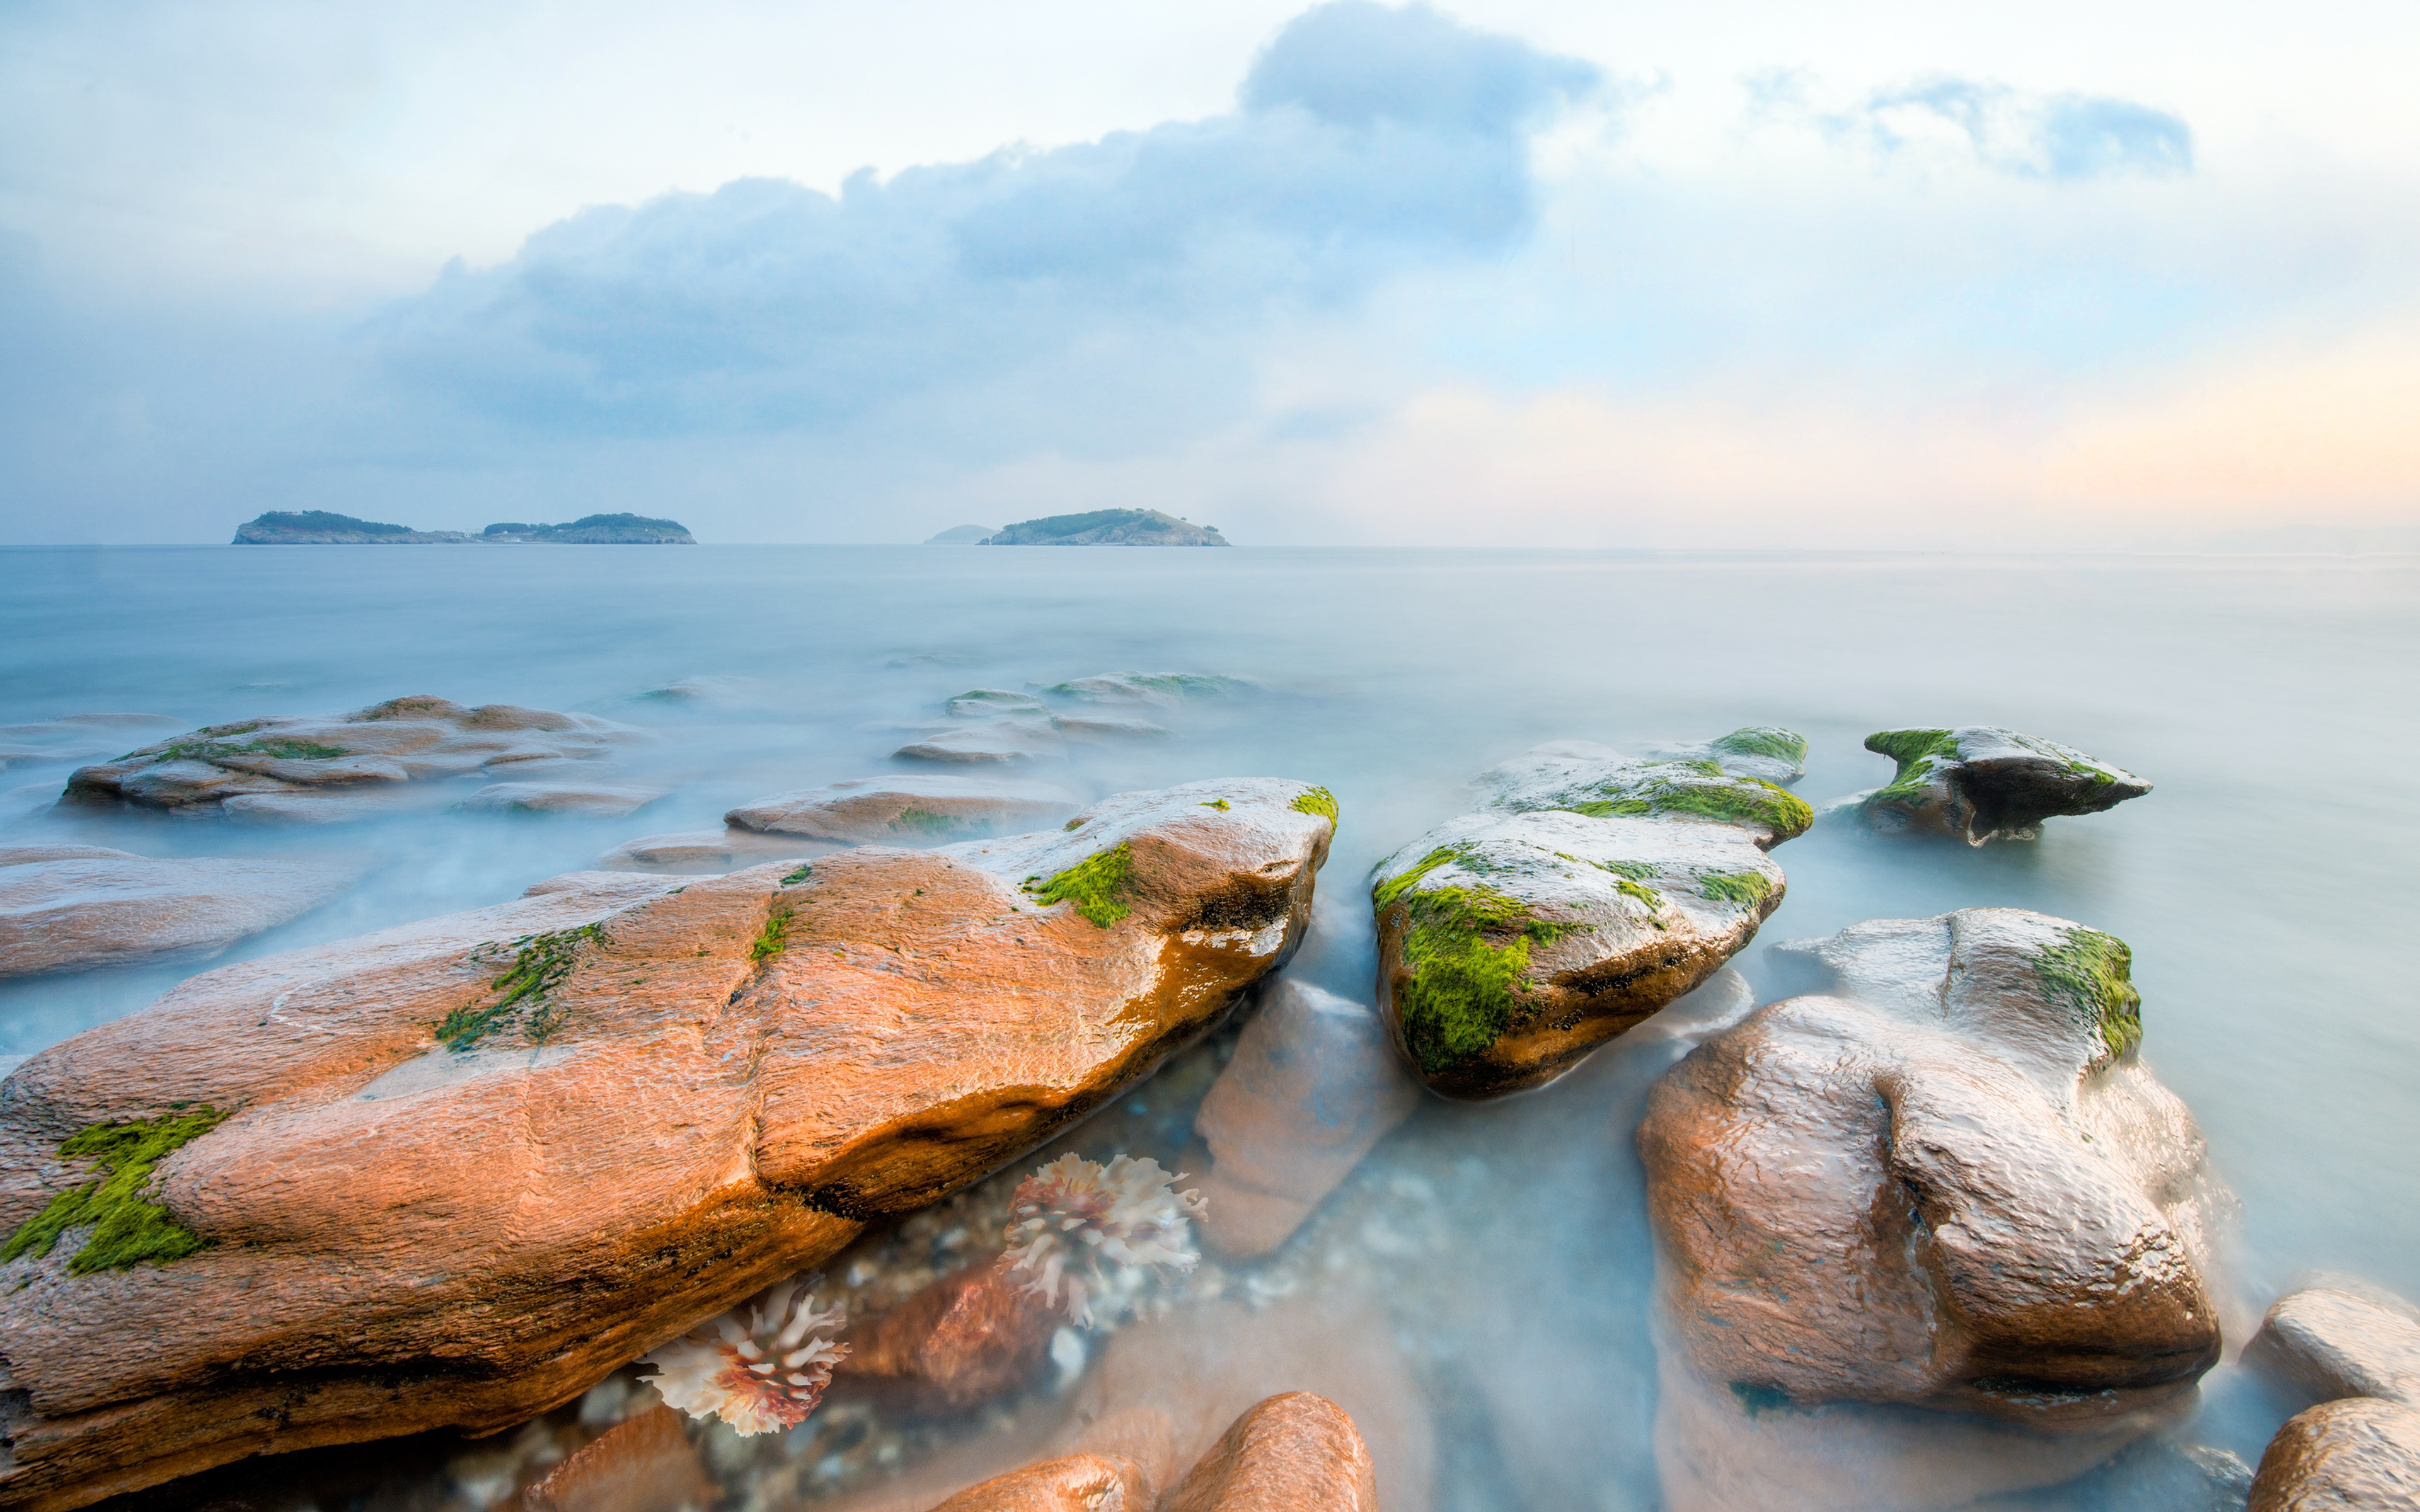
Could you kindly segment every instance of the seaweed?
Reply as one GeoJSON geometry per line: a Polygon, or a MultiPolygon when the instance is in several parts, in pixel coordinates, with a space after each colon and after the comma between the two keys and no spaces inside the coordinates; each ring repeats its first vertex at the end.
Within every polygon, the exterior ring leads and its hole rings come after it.
{"type": "Polygon", "coordinates": [[[767,960],[783,952],[786,948],[786,933],[795,914],[787,905],[777,900],[769,911],[760,933],[749,948],[749,959],[752,965],[760,965],[767,960]]]}
{"type": "Polygon", "coordinates": [[[1412,892],[1411,885],[1446,862],[1461,859],[1453,847],[1440,847],[1411,871],[1373,889],[1380,912],[1398,906],[1405,910],[1402,949],[1405,978],[1395,993],[1395,1008],[1406,1047],[1425,1074],[1440,1072],[1485,1051],[1508,1029],[1527,1018],[1531,944],[1550,943],[1587,925],[1535,918],[1520,901],[1485,886],[1450,886],[1412,892]],[[1501,944],[1490,943],[1490,933],[1512,936],[1501,944]]]}
{"type": "Polygon", "coordinates": [[[1734,873],[1708,873],[1698,878],[1698,887],[1700,896],[1753,908],[1761,906],[1773,890],[1772,881],[1761,872],[1753,871],[1734,873]]]}
{"type": "Polygon", "coordinates": [[[1790,730],[1773,726],[1742,727],[1709,743],[1711,748],[1734,754],[1762,756],[1803,764],[1808,745],[1804,737],[1790,730]]]}
{"type": "Polygon", "coordinates": [[[1024,887],[1046,905],[1066,901],[1073,902],[1079,915],[1102,929],[1128,916],[1132,910],[1125,900],[1132,884],[1133,861],[1131,844],[1124,841],[1047,879],[1028,878],[1024,887]]]}
{"type": "Polygon", "coordinates": [[[512,964],[490,984],[499,996],[491,1004],[453,1009],[436,1027],[435,1038],[449,1050],[465,1053],[505,1022],[523,1002],[533,1007],[526,1028],[532,1040],[542,1041],[559,1026],[560,1013],[551,1006],[551,994],[570,973],[585,942],[607,943],[601,920],[570,929],[519,937],[509,943],[516,952],[512,964]]]}
{"type": "Polygon", "coordinates": [[[2096,1032],[2106,1050],[2094,1063],[2120,1057],[2138,1046],[2142,1036],[2139,991],[2131,983],[2131,950],[2125,942],[2110,934],[2072,925],[2061,933],[2059,943],[2044,949],[2036,958],[2036,975],[2047,992],[2078,1013],[2081,1026],[2096,1032]]]}
{"type": "Polygon", "coordinates": [[[59,1144],[61,1157],[94,1159],[101,1177],[55,1196],[44,1211],[20,1227],[0,1249],[0,1263],[27,1254],[47,1257],[66,1230],[89,1223],[93,1229],[68,1264],[74,1275],[127,1268],[144,1260],[163,1263],[198,1252],[211,1242],[177,1224],[164,1208],[143,1195],[159,1161],[218,1126],[230,1113],[204,1105],[155,1119],[92,1123],[59,1144]]]}
{"type": "Polygon", "coordinates": [[[1317,786],[1295,797],[1288,806],[1293,810],[1326,818],[1333,829],[1340,825],[1340,809],[1334,795],[1326,786],[1317,786]]]}
{"type": "Polygon", "coordinates": [[[1865,748],[1892,758],[1898,765],[1892,780],[1870,795],[1868,803],[1909,801],[1919,795],[1938,759],[1956,761],[1959,748],[1951,731],[1945,729],[1914,729],[1872,733],[1864,741],[1865,748]]]}

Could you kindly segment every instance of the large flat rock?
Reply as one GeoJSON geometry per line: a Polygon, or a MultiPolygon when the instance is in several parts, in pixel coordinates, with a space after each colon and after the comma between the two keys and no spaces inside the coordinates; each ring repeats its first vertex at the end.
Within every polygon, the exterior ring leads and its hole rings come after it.
{"type": "Polygon", "coordinates": [[[733,809],[725,816],[726,824],[739,829],[848,844],[874,843],[917,846],[1062,823],[1081,807],[1075,795],[1052,784],[1004,778],[919,773],[844,780],[819,788],[766,797],[733,809]]]}
{"type": "Polygon", "coordinates": [[[918,852],[876,846],[691,882],[618,872],[571,873],[513,903],[212,972],[179,986],[153,1008],[43,1051],[0,1086],[0,1215],[21,1250],[0,1271],[0,1350],[18,1398],[0,1505],[64,1508],[244,1456],[451,1427],[494,1430],[569,1399],[619,1365],[841,1248],[867,1219],[918,1208],[1031,1149],[1134,1082],[1220,1018],[1235,996],[1299,943],[1332,827],[1299,783],[1254,778],[1110,797],[1063,829],[918,852]],[[134,1240],[70,1223],[42,1254],[40,1214],[76,1211],[97,1165],[139,1156],[157,1167],[110,1211],[140,1219],[134,1240]]]}
{"type": "Polygon", "coordinates": [[[1590,742],[1562,742],[1540,748],[1475,779],[1487,806],[1435,827],[1379,864],[1372,891],[1379,941],[1378,1000],[1404,1057],[1432,1089],[1458,1098],[1489,1098],[1543,1085],[1711,976],[1745,945],[1784,895],[1784,874],[1764,852],[1807,828],[1812,810],[1779,786],[1722,763],[1767,766],[1763,752],[1732,753],[1711,742],[1709,758],[1639,762],[1590,742]]]}
{"type": "Polygon", "coordinates": [[[355,817],[365,797],[394,796],[393,785],[484,772],[504,777],[523,764],[595,759],[639,736],[638,732],[591,716],[492,704],[467,708],[440,698],[414,695],[334,717],[274,717],[210,726],[140,748],[111,762],[79,768],[70,777],[63,802],[121,804],[190,812],[211,811],[234,798],[277,799],[246,807],[251,818],[319,818],[311,799],[344,800],[351,810],[330,809],[327,817],[355,817]]]}
{"type": "Polygon", "coordinates": [[[2139,1008],[2123,943],[2067,921],[2010,909],[1971,909],[1930,919],[1873,921],[1787,951],[1831,977],[1831,993],[1769,1004],[1695,1051],[1656,1084],[1637,1135],[1659,1251],[1667,1384],[1657,1436],[1670,1505],[1899,1507],[1960,1505],[1957,1479],[1886,1487],[1855,1478],[1854,1464],[1923,1463],[1921,1443],[1958,1444],[1965,1499],[2076,1474],[2183,1404],[2221,1350],[2218,1317],[2205,1278],[2213,1189],[2190,1114],[2138,1061],[2139,1008]],[[1811,1484],[1821,1459],[1845,1458],[1836,1483],[1811,1484]]]}
{"type": "Polygon", "coordinates": [[[316,908],[352,886],[360,872],[352,866],[328,862],[223,857],[153,858],[108,848],[58,845],[0,847],[0,977],[112,964],[151,958],[208,955],[316,908]]]}

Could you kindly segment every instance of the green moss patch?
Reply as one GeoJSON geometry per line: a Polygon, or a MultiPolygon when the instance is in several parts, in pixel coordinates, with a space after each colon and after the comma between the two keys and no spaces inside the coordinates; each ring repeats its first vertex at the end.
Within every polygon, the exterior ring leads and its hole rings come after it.
{"type": "Polygon", "coordinates": [[[1697,882],[1700,895],[1710,899],[1730,903],[1752,908],[1760,907],[1772,891],[1773,885],[1770,879],[1760,872],[1745,872],[1737,873],[1712,873],[1700,876],[1697,882]]]}
{"type": "Polygon", "coordinates": [[[2096,1030],[2106,1048],[2104,1058],[2115,1058],[2135,1048],[2141,1041],[2140,994],[2131,981],[2131,950],[2125,942],[2109,934],[2077,926],[2064,930],[2059,943],[2043,950],[2035,961],[2037,976],[2045,989],[2077,1014],[2080,1023],[2096,1030]]]}
{"type": "Polygon", "coordinates": [[[886,827],[895,832],[903,831],[935,837],[951,833],[958,827],[958,821],[952,816],[915,807],[904,807],[886,827]]]}
{"type": "Polygon", "coordinates": [[[1806,739],[1795,733],[1779,727],[1761,726],[1742,728],[1711,742],[1712,748],[1734,754],[1761,756],[1803,764],[1807,750],[1806,739]]]}
{"type": "Polygon", "coordinates": [[[1570,811],[1592,817],[1682,814],[1730,823],[1748,822],[1763,825],[1774,832],[1776,841],[1800,835],[1812,824],[1813,810],[1803,799],[1774,784],[1754,778],[1730,778],[1718,782],[1680,781],[1652,778],[1635,786],[1624,797],[1586,801],[1563,806],[1570,811]]]}
{"type": "Polygon", "coordinates": [[[778,900],[771,909],[758,936],[751,945],[748,957],[752,964],[758,964],[783,952],[786,948],[786,933],[794,917],[792,910],[778,900]]]}
{"type": "Polygon", "coordinates": [[[608,941],[601,920],[571,929],[520,937],[508,943],[516,952],[511,965],[491,983],[498,997],[487,1005],[454,1009],[437,1026],[434,1037],[449,1050],[464,1053],[515,1016],[525,1016],[524,1031],[532,1041],[541,1042],[560,1026],[561,1014],[551,1000],[553,990],[569,975],[584,945],[608,941]]]}
{"type": "Polygon", "coordinates": [[[1025,888],[1046,905],[1073,901],[1079,915],[1103,929],[1128,916],[1132,910],[1125,900],[1131,887],[1133,871],[1132,846],[1125,841],[1036,885],[1030,880],[1025,888]]]}
{"type": "Polygon", "coordinates": [[[1395,993],[1395,1007],[1406,1046],[1424,1072],[1438,1072],[1480,1054],[1529,1015],[1528,974],[1532,943],[1549,943],[1586,925],[1536,919],[1523,903],[1486,886],[1447,886],[1414,892],[1412,885],[1446,862],[1466,859],[1450,847],[1441,847],[1410,871],[1373,889],[1379,911],[1404,907],[1403,962],[1408,976],[1395,993]]]}
{"type": "Polygon", "coordinates": [[[1908,801],[1919,796],[1924,783],[1940,761],[1956,761],[1958,746],[1950,731],[1944,729],[1915,729],[1873,733],[1865,739],[1865,748],[1892,758],[1898,768],[1891,781],[1869,796],[1869,802],[1908,801]]]}
{"type": "Polygon", "coordinates": [[[795,886],[808,879],[812,873],[812,864],[803,864],[779,880],[782,887],[795,886]]]}
{"type": "Polygon", "coordinates": [[[1229,801],[1222,798],[1203,801],[1199,806],[1211,808],[1222,811],[1228,811],[1231,808],[1229,801]]]}
{"type": "Polygon", "coordinates": [[[1295,798],[1289,806],[1293,810],[1326,818],[1334,829],[1340,824],[1340,809],[1334,795],[1324,786],[1318,786],[1295,798]]]}
{"type": "Polygon", "coordinates": [[[85,1225],[94,1226],[85,1243],[68,1262],[70,1273],[80,1274],[126,1268],[144,1260],[164,1263],[202,1250],[210,1242],[178,1225],[164,1208],[143,1196],[157,1164],[172,1152],[211,1130],[229,1113],[204,1106],[156,1119],[92,1124],[59,1144],[61,1157],[94,1159],[101,1178],[55,1196],[44,1211],[20,1227],[0,1250],[0,1263],[29,1254],[47,1257],[66,1230],[85,1225]]]}

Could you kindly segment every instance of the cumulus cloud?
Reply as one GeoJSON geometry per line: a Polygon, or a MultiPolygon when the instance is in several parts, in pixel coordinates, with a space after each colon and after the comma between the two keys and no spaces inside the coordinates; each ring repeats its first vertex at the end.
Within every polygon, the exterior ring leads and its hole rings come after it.
{"type": "Polygon", "coordinates": [[[2188,174],[2194,167],[2193,131],[2181,117],[2134,101],[2070,92],[2037,94],[1994,82],[1939,75],[1870,93],[1849,108],[1824,111],[1810,104],[1806,76],[1788,70],[1756,75],[1747,81],[1753,114],[1763,118],[1803,119],[1836,140],[1858,143],[1885,160],[1927,148],[1948,148],[2001,174],[2048,181],[2073,181],[2120,175],[2161,177],[2188,174]]]}
{"type": "Polygon", "coordinates": [[[974,162],[908,169],[885,181],[861,171],[834,197],[786,180],[741,179],[708,194],[670,194],[636,207],[596,208],[538,232],[508,264],[480,271],[452,265],[429,290],[389,310],[367,333],[395,371],[479,411],[551,429],[670,433],[815,427],[912,394],[989,381],[1035,363],[1059,363],[1097,337],[1134,351],[1137,330],[1158,334],[1146,355],[1161,364],[1268,310],[1341,305],[1396,270],[1486,256],[1516,243],[1534,215],[1528,137],[1555,110],[1597,89],[1595,69],[1464,26],[1432,10],[1341,0],[1296,18],[1258,57],[1233,113],[1047,150],[1006,149],[974,162]]]}

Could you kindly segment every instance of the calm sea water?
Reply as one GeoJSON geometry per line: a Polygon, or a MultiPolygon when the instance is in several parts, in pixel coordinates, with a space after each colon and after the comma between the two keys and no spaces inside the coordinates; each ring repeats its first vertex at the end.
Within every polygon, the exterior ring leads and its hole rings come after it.
{"type": "MultiPolygon", "coordinates": [[[[267,714],[337,712],[404,693],[592,711],[655,731],[616,770],[674,792],[626,821],[438,815],[386,828],[280,829],[50,810],[67,767],[15,765],[0,777],[0,844],[68,837],[156,854],[349,854],[373,869],[354,894],[219,958],[225,962],[507,898],[634,835],[710,826],[737,801],[892,768],[886,754],[951,694],[1125,670],[1210,671],[1259,680],[1266,696],[1171,714],[1177,740],[1083,757],[1061,777],[1097,793],[1223,775],[1282,775],[1329,785],[1344,809],[1317,935],[1298,969],[1366,1001],[1373,956],[1360,879],[1374,860],[1462,807],[1465,777],[1544,739],[1590,738],[1625,748],[1775,721],[1813,743],[1801,795],[1820,803],[1888,776],[1860,739],[1889,726],[2000,723],[2062,740],[2150,778],[2155,794],[2094,819],[2054,821],[2040,843],[1965,847],[1883,840],[1834,823],[1776,851],[1791,885],[1763,941],[1823,934],[1860,919],[2002,903],[2073,918],[2128,939],[2143,995],[2147,1061],[2191,1103],[2242,1208],[2234,1282],[2255,1308],[2304,1269],[2344,1270],[2420,1298],[2420,1022],[2404,946],[2420,820],[2394,755],[2420,747],[2412,670],[2420,642],[2420,560],[1643,555],[1573,552],[1197,551],[703,547],[692,548],[53,548],[0,550],[0,723],[128,709],[206,723],[267,714]],[[688,679],[692,697],[648,696],[688,679]]],[[[145,1006],[191,966],[82,974],[0,985],[0,1052],[23,1053],[145,1006]]],[[[1643,1297],[1648,1240],[1638,1210],[1584,1214],[1586,1243],[1542,1246],[1541,1313],[1582,1296],[1643,1297]]],[[[2210,1381],[2203,1436],[2255,1457],[2275,1413],[2230,1367],[2210,1381]]],[[[1604,1146],[1606,1129],[1574,1126],[1574,1145],[1604,1146]]],[[[1761,945],[1736,964],[1762,983],[1761,945]]],[[[1636,1411],[1606,1431],[1644,1434],[1636,1411]]]]}

